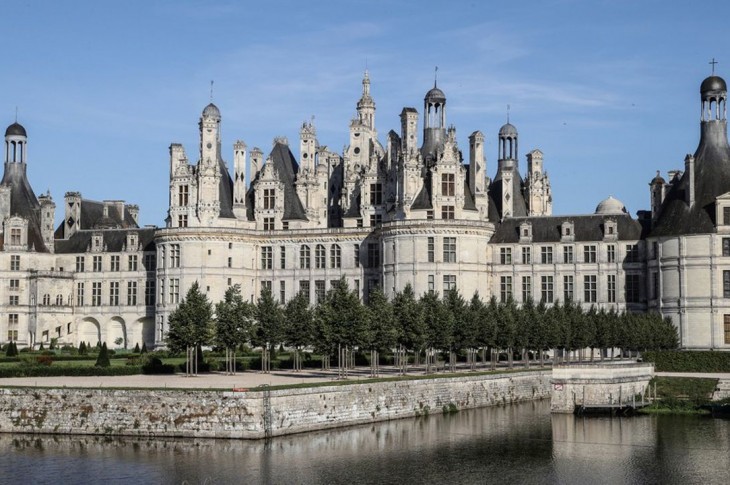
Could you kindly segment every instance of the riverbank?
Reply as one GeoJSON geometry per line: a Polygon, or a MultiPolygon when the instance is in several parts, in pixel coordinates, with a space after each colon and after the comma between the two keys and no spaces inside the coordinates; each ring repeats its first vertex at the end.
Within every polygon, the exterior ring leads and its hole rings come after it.
{"type": "MultiPolygon", "coordinates": [[[[257,378],[284,385],[287,376],[272,374],[244,374],[240,376],[195,377],[169,376],[124,376],[103,379],[103,385],[86,379],[89,387],[70,387],[83,382],[68,378],[52,378],[68,387],[42,387],[42,379],[31,378],[35,386],[24,387],[14,378],[17,387],[0,388],[0,432],[19,433],[92,434],[111,436],[184,437],[254,439],[445,412],[547,398],[550,394],[550,371],[539,371],[469,374],[374,380],[356,380],[345,383],[326,383],[330,376],[312,376],[310,382],[319,384],[302,388],[251,390],[257,378]],[[136,378],[134,386],[125,386],[123,379],[136,378]],[[201,387],[172,388],[176,384],[201,387]],[[149,388],[140,388],[141,383],[149,384],[149,388]]],[[[296,379],[300,384],[305,378],[297,375],[296,379]]]]}

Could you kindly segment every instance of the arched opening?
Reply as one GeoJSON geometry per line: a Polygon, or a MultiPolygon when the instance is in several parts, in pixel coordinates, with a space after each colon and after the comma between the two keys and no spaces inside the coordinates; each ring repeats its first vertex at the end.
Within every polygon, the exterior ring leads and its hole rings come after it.
{"type": "Polygon", "coordinates": [[[107,346],[114,348],[127,348],[127,335],[125,321],[119,317],[113,317],[108,324],[107,333],[107,346]]]}
{"type": "Polygon", "coordinates": [[[92,345],[94,345],[101,340],[100,327],[98,321],[93,318],[87,317],[82,320],[78,325],[77,332],[77,338],[78,342],[84,341],[92,345]]]}

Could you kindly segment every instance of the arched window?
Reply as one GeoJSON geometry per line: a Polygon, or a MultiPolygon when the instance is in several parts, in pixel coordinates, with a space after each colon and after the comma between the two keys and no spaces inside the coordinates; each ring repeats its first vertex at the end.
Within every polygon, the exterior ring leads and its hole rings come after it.
{"type": "Polygon", "coordinates": [[[48,294],[44,294],[43,299],[43,305],[46,306],[50,305],[50,295],[48,294]]]}
{"type": "Polygon", "coordinates": [[[331,245],[330,254],[330,266],[333,268],[341,268],[341,247],[337,244],[331,245]]]}
{"type": "Polygon", "coordinates": [[[303,245],[300,249],[300,269],[309,269],[311,266],[311,254],[309,246],[303,245]]]}
{"type": "Polygon", "coordinates": [[[62,306],[63,304],[63,298],[61,294],[58,294],[56,297],[56,306],[62,306]]]}
{"type": "Polygon", "coordinates": [[[316,246],[315,255],[315,263],[317,269],[324,269],[326,266],[326,254],[325,249],[323,245],[320,244],[316,246]]]}

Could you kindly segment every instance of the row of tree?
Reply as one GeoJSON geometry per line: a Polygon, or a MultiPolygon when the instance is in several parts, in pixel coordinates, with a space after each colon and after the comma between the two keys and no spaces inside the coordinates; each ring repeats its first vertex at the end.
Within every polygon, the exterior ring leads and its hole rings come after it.
{"type": "Polygon", "coordinates": [[[465,355],[473,369],[479,360],[494,367],[501,354],[512,367],[515,356],[528,366],[531,358],[542,365],[545,351],[553,350],[555,359],[573,356],[583,361],[589,348],[591,361],[596,349],[601,360],[614,350],[631,351],[673,349],[678,347],[678,335],[672,321],[654,313],[644,314],[624,313],[592,307],[586,312],[580,304],[568,301],[551,305],[527,301],[519,305],[513,300],[499,302],[493,297],[485,303],[476,293],[468,302],[455,289],[442,296],[430,292],[417,297],[409,284],[390,301],[379,289],[370,293],[368,305],[363,304],[343,279],[333,286],[320,303],[311,307],[308,296],[300,293],[282,306],[266,288],[255,303],[245,301],[238,286],[229,287],[222,301],[213,306],[195,283],[177,309],[170,315],[167,343],[172,351],[191,350],[206,345],[213,345],[226,350],[229,373],[235,369],[235,349],[244,344],[262,348],[262,370],[269,371],[271,351],[281,344],[293,349],[294,369],[301,369],[303,349],[307,348],[323,356],[322,368],[329,368],[331,358],[337,356],[337,364],[342,372],[353,365],[355,351],[370,352],[371,364],[375,366],[382,352],[393,353],[395,364],[405,369],[410,359],[430,371],[441,357],[453,368],[458,354],[465,355]]]}

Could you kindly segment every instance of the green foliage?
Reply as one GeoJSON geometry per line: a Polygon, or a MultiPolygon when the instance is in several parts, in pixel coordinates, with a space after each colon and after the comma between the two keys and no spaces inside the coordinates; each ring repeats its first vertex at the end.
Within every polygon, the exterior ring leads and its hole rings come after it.
{"type": "Polygon", "coordinates": [[[234,349],[241,344],[249,340],[253,327],[255,310],[251,304],[243,300],[241,294],[239,285],[234,285],[227,289],[223,300],[216,304],[216,313],[214,342],[217,346],[230,349],[234,349]]]}
{"type": "Polygon", "coordinates": [[[698,372],[702,373],[717,372],[730,372],[730,352],[706,351],[647,351],[642,354],[644,361],[655,363],[655,370],[659,372],[698,372]]]}
{"type": "Polygon", "coordinates": [[[79,355],[86,355],[88,351],[87,352],[87,347],[85,343],[82,341],[79,345],[78,351],[79,355]]]}
{"type": "Polygon", "coordinates": [[[425,292],[418,302],[421,312],[424,330],[424,344],[426,348],[433,348],[446,351],[452,349],[455,326],[454,315],[446,303],[441,301],[436,293],[432,292],[425,292]]]}
{"type": "Polygon", "coordinates": [[[284,309],[284,322],[282,328],[282,338],[285,344],[295,348],[300,348],[312,344],[314,336],[314,316],[308,300],[307,296],[300,292],[295,297],[288,301],[284,309]]]}
{"type": "Polygon", "coordinates": [[[380,288],[376,288],[370,294],[367,308],[369,313],[369,331],[364,343],[366,348],[382,351],[387,351],[395,346],[398,338],[393,305],[388,300],[380,288]]]}
{"type": "Polygon", "coordinates": [[[198,282],[196,280],[188,291],[184,299],[170,315],[169,320],[169,329],[166,337],[166,341],[170,349],[175,352],[180,352],[190,347],[209,344],[212,336],[212,306],[207,297],[200,291],[198,282]]]}
{"type": "Polygon", "coordinates": [[[65,366],[39,365],[10,366],[0,366],[0,378],[19,377],[45,377],[68,376],[102,376],[125,375],[133,375],[140,374],[142,370],[141,366],[116,366],[106,367],[84,366],[65,366]]]}
{"type": "Polygon", "coordinates": [[[55,338],[51,338],[49,348],[49,350],[55,350],[57,346],[58,339],[54,337],[55,338]]]}
{"type": "Polygon", "coordinates": [[[17,344],[13,341],[12,341],[7,344],[6,351],[6,357],[14,357],[18,355],[18,353],[17,344]]]}
{"type": "Polygon", "coordinates": [[[141,372],[144,374],[175,374],[175,366],[170,364],[163,364],[162,360],[159,357],[149,353],[147,353],[140,357],[141,363],[141,372]]]}
{"type": "Polygon", "coordinates": [[[142,347],[140,352],[141,354],[145,354],[149,351],[148,350],[146,346],[146,342],[143,341],[142,347]]]}
{"type": "Polygon", "coordinates": [[[106,345],[106,342],[104,342],[98,355],[95,365],[95,367],[110,367],[111,363],[109,357],[109,352],[106,345]]]}
{"type": "Polygon", "coordinates": [[[41,342],[38,349],[39,351],[43,351],[44,349],[44,347],[43,342],[41,342]]]}
{"type": "Polygon", "coordinates": [[[133,348],[133,353],[138,354],[140,353],[140,348],[139,343],[136,343],[134,349],[133,348]]]}
{"type": "Polygon", "coordinates": [[[650,383],[650,389],[653,394],[656,385],[656,393],[658,400],[656,407],[663,409],[674,411],[693,411],[699,406],[710,403],[712,394],[717,384],[717,379],[690,378],[672,377],[655,377],[650,383]]]}
{"type": "Polygon", "coordinates": [[[412,286],[408,283],[402,291],[397,293],[393,299],[393,310],[398,332],[397,343],[408,349],[415,350],[424,348],[425,340],[425,329],[424,320],[421,307],[416,299],[412,286]]]}
{"type": "Polygon", "coordinates": [[[255,306],[254,313],[255,323],[250,339],[253,345],[259,347],[263,347],[267,345],[269,349],[274,349],[281,340],[282,336],[283,316],[283,311],[279,303],[273,297],[270,288],[263,288],[255,306]]]}

